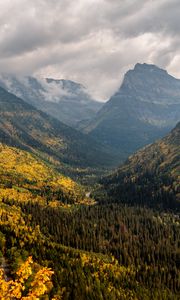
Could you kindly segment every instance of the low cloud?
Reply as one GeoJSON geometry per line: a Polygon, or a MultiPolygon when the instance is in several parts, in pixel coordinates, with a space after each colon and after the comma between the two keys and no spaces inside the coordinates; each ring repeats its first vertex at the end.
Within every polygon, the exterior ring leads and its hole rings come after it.
{"type": "Polygon", "coordinates": [[[1,72],[15,73],[21,75],[39,75],[45,77],[51,77],[69,79],[83,83],[95,97],[101,100],[107,99],[120,85],[124,72],[138,62],[154,63],[166,69],[172,74],[180,77],[180,62],[179,58],[180,48],[180,29],[179,16],[180,4],[179,0],[161,0],[157,1],[131,0],[79,0],[75,1],[69,0],[31,0],[0,1],[0,64],[1,72]]]}

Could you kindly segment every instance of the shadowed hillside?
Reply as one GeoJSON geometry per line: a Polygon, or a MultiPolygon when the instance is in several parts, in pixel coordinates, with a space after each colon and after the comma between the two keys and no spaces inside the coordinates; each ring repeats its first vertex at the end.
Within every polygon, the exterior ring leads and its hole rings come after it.
{"type": "Polygon", "coordinates": [[[31,151],[52,162],[60,166],[63,164],[67,164],[67,166],[76,168],[83,167],[101,167],[112,163],[112,158],[103,153],[102,146],[100,145],[92,139],[73,129],[65,125],[59,121],[38,110],[12,94],[1,88],[0,89],[0,141],[9,145],[19,147],[31,151]]]}
{"type": "Polygon", "coordinates": [[[88,125],[85,125],[84,132],[88,133],[89,136],[95,137],[105,145],[111,147],[111,151],[119,156],[119,158],[126,158],[135,151],[150,143],[154,142],[157,139],[162,137],[166,134],[176,125],[180,118],[180,80],[177,79],[171,76],[164,70],[159,68],[154,65],[142,64],[136,64],[133,70],[128,71],[125,75],[122,85],[119,89],[101,109],[91,121],[88,125]]]}
{"type": "Polygon", "coordinates": [[[56,118],[62,122],[70,126],[76,126],[78,122],[84,120],[88,120],[94,117],[95,113],[101,108],[103,104],[97,101],[90,96],[88,92],[84,86],[78,83],[68,80],[60,80],[49,78],[45,79],[32,77],[21,77],[13,75],[4,75],[0,75],[0,86],[1,86],[10,92],[19,97],[28,103],[34,106],[38,109],[45,112],[50,115],[56,118]]]}
{"type": "Polygon", "coordinates": [[[102,182],[101,194],[97,197],[111,201],[152,206],[158,208],[158,207],[171,208],[175,210],[180,208],[180,189],[179,191],[180,183],[180,123],[174,128],[169,135],[153,144],[148,146],[129,157],[129,159],[111,175],[103,179],[102,182]],[[104,198],[103,193],[105,193],[104,198]]]}

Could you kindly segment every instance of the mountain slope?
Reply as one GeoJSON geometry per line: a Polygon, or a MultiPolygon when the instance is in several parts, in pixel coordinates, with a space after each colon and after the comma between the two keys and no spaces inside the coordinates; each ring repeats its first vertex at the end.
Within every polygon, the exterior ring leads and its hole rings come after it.
{"type": "Polygon", "coordinates": [[[75,183],[73,180],[58,173],[52,168],[51,168],[38,158],[27,152],[16,148],[5,145],[0,143],[0,198],[4,199],[8,202],[13,204],[15,202],[19,203],[23,202],[23,203],[31,201],[33,203],[43,204],[45,205],[49,203],[51,205],[62,206],[66,204],[79,203],[85,198],[85,194],[81,186],[75,183]]]}
{"type": "Polygon", "coordinates": [[[165,71],[153,65],[141,64],[137,64],[133,70],[128,71],[125,75],[124,80],[120,88],[114,96],[108,101],[84,130],[90,136],[96,137],[105,144],[111,146],[113,151],[118,152],[120,157],[126,157],[141,147],[152,142],[168,133],[180,119],[180,80],[174,78],[165,71]]]}
{"type": "MultiPolygon", "coordinates": [[[[2,299],[24,298],[29,296],[32,300],[34,289],[36,293],[35,299],[39,299],[40,294],[46,293],[45,299],[89,300],[96,299],[113,300],[132,299],[167,300],[179,300],[179,263],[178,259],[179,251],[178,245],[180,230],[179,214],[158,212],[148,209],[123,205],[81,205],[86,204],[82,187],[70,179],[61,175],[38,158],[30,153],[7,145],[0,144],[0,291],[2,299]],[[42,267],[53,271],[52,283],[48,278],[48,272],[42,272],[42,267]],[[34,263],[30,266],[27,262],[32,260],[32,256],[34,263]],[[47,282],[47,290],[42,286],[47,282]]],[[[176,130],[169,142],[174,143],[175,147],[178,136],[176,130]]]]}
{"type": "Polygon", "coordinates": [[[58,80],[47,78],[48,79],[43,79],[32,77],[21,77],[9,75],[0,75],[0,86],[19,97],[30,104],[43,111],[58,119],[64,123],[71,126],[75,126],[79,122],[83,120],[88,120],[93,117],[98,110],[102,107],[102,103],[99,102],[91,98],[84,86],[78,83],[68,80],[58,80]]]}
{"type": "Polygon", "coordinates": [[[180,208],[180,129],[180,121],[169,135],[153,144],[148,146],[129,157],[126,163],[119,168],[118,170],[108,177],[102,180],[103,187],[101,189],[101,193],[105,193],[105,198],[107,198],[111,201],[152,206],[157,207],[171,208],[176,210],[180,208]]]}
{"type": "Polygon", "coordinates": [[[42,157],[60,165],[63,163],[77,168],[80,167],[90,167],[101,166],[105,163],[111,163],[111,159],[107,155],[103,153],[100,145],[95,142],[95,141],[65,125],[59,121],[49,116],[33,107],[14,95],[9,93],[0,87],[0,141],[9,145],[18,147],[30,151],[34,152],[42,157]]]}
{"type": "MultiPolygon", "coordinates": [[[[83,300],[102,299],[106,300],[139,299],[160,300],[169,299],[179,299],[179,271],[178,256],[179,250],[178,245],[180,229],[179,216],[168,213],[157,213],[152,210],[120,205],[84,205],[84,194],[81,187],[68,178],[57,173],[34,155],[16,148],[0,144],[0,285],[1,299],[11,299],[15,297],[23,298],[27,296],[28,291],[31,287],[30,282],[34,278],[36,293],[38,288],[43,292],[47,291],[48,294],[46,298],[83,300]],[[43,288],[44,277],[37,264],[50,268],[54,272],[52,283],[48,282],[48,291],[43,288]],[[35,262],[33,276],[27,263],[23,263],[28,257],[35,262]],[[21,271],[17,277],[17,270],[22,263],[21,271]],[[14,291],[12,279],[17,283],[14,291]],[[38,270],[39,276],[34,276],[38,270]],[[26,280],[22,280],[24,276],[26,280]]],[[[41,294],[36,295],[37,300],[41,294]]],[[[44,276],[47,278],[47,271],[44,276]]],[[[29,298],[32,299],[32,292],[29,298]]]]}

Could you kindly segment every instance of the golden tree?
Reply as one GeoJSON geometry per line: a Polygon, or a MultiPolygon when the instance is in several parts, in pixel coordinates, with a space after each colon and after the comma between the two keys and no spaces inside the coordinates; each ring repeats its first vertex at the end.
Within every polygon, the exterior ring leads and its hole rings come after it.
{"type": "Polygon", "coordinates": [[[40,297],[48,293],[52,287],[51,277],[53,272],[50,268],[44,267],[40,268],[37,272],[34,272],[33,267],[33,261],[31,256],[22,265],[16,273],[16,279],[7,281],[5,280],[4,271],[0,268],[0,290],[1,300],[10,300],[14,299],[31,300],[40,299],[40,297]]]}

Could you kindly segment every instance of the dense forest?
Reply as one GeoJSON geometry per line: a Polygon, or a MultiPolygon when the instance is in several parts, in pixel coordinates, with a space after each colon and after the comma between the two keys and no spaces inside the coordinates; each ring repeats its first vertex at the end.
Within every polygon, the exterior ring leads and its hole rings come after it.
{"type": "Polygon", "coordinates": [[[174,211],[174,212],[178,212],[180,208],[180,128],[180,122],[167,136],[153,144],[147,146],[130,157],[126,162],[110,175],[102,178],[100,181],[101,186],[97,188],[94,195],[99,201],[105,203],[109,202],[112,203],[125,203],[131,205],[138,205],[174,211]]]}
{"type": "Polygon", "coordinates": [[[24,0],[6,1],[0,0],[0,187],[0,300],[180,300],[180,24],[180,0],[143,1],[139,0],[52,0],[24,0]]]}
{"type": "MultiPolygon", "coordinates": [[[[52,277],[53,287],[50,294],[65,299],[178,299],[179,289],[179,263],[180,223],[179,216],[171,214],[157,212],[138,207],[128,207],[117,205],[72,206],[68,208],[61,208],[29,202],[17,203],[4,198],[1,204],[1,221],[0,225],[1,237],[1,254],[8,262],[11,267],[9,277],[16,279],[15,273],[21,264],[31,255],[37,264],[55,271],[52,277]]],[[[27,288],[22,295],[26,295],[27,288]]]]}
{"type": "Polygon", "coordinates": [[[180,290],[179,271],[180,263],[180,218],[178,212],[168,212],[161,207],[150,209],[140,203],[135,205],[105,201],[102,195],[92,199],[86,196],[85,188],[59,173],[36,156],[16,148],[6,146],[1,144],[0,151],[0,243],[1,259],[0,289],[3,299],[83,299],[105,299],[109,300],[122,299],[155,299],[159,300],[170,299],[178,299],[180,290]]]}
{"type": "MultiPolygon", "coordinates": [[[[8,93],[11,104],[18,102],[20,109],[17,114],[13,112],[10,103],[5,107],[1,98],[1,105],[6,111],[1,111],[0,138],[5,142],[0,145],[0,292],[2,300],[21,299],[27,300],[36,299],[93,300],[142,300],[149,299],[158,300],[179,299],[180,287],[180,226],[179,203],[179,158],[180,124],[165,138],[139,151],[130,157],[124,164],[107,176],[97,179],[102,174],[102,170],[95,161],[91,168],[84,164],[85,154],[88,144],[82,135],[76,133],[79,140],[71,139],[72,132],[64,125],[62,131],[69,135],[68,140],[63,137],[56,121],[37,111],[34,115],[33,108],[8,93]],[[76,146],[82,148],[84,157],[79,165],[75,165],[81,152],[77,150],[76,146]],[[64,175],[67,166],[68,172],[76,181],[64,175]],[[58,141],[52,132],[58,133],[58,141]],[[35,137],[37,144],[32,148],[35,137]],[[21,122],[17,121],[22,113],[21,122]],[[81,139],[84,141],[81,147],[81,139]],[[43,130],[41,135],[41,125],[43,130]]],[[[91,161],[94,156],[99,160],[95,153],[101,154],[99,146],[88,152],[88,157],[91,161]]],[[[105,158],[101,158],[100,166],[105,158]]],[[[5,92],[1,90],[2,96],[5,92]]]]}

